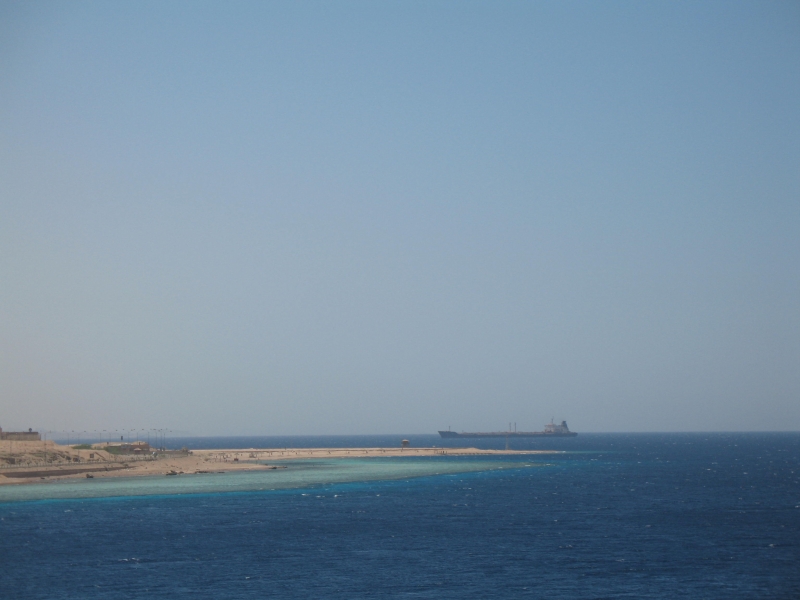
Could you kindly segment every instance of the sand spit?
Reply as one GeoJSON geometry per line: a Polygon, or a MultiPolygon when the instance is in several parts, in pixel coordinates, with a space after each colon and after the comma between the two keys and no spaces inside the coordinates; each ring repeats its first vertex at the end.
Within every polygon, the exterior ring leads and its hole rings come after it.
{"type": "Polygon", "coordinates": [[[472,448],[318,448],[194,450],[186,452],[174,451],[152,453],[145,456],[115,455],[97,448],[77,449],[48,442],[16,442],[0,441],[0,485],[40,483],[46,481],[81,478],[88,479],[111,477],[154,476],[183,476],[192,474],[283,469],[285,461],[308,459],[398,457],[552,454],[556,451],[481,450],[472,448]]]}
{"type": "Polygon", "coordinates": [[[216,461],[222,460],[231,461],[253,460],[270,461],[301,459],[384,457],[397,457],[444,456],[507,455],[526,455],[559,453],[560,451],[539,450],[531,451],[499,450],[485,450],[474,448],[409,448],[296,448],[274,449],[240,449],[218,450],[193,450],[192,455],[216,461]]]}

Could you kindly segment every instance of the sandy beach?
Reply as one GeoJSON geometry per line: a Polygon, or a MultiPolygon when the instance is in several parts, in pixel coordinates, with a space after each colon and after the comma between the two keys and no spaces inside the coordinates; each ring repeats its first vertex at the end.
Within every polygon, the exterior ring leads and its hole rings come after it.
{"type": "Polygon", "coordinates": [[[441,456],[512,455],[549,454],[555,451],[482,450],[474,448],[298,448],[276,449],[212,449],[158,452],[144,456],[126,455],[114,455],[98,447],[76,449],[72,447],[48,442],[0,441],[0,485],[31,484],[64,479],[146,476],[180,476],[203,473],[284,469],[286,461],[310,459],[441,456]]]}

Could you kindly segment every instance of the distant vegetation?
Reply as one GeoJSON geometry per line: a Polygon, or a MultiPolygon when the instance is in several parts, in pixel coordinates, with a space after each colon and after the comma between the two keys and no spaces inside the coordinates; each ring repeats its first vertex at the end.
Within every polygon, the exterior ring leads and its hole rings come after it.
{"type": "Polygon", "coordinates": [[[89,450],[94,448],[91,445],[87,444],[78,444],[80,445],[76,445],[72,446],[72,449],[79,450],[89,450]]]}

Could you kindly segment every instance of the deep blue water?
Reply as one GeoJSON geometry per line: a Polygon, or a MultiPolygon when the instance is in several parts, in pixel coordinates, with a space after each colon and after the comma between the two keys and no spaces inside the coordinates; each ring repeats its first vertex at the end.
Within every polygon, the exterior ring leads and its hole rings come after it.
{"type": "MultiPolygon", "coordinates": [[[[481,458],[476,471],[474,460],[450,457],[397,460],[430,461],[441,473],[376,481],[376,465],[397,468],[397,462],[371,463],[369,480],[270,490],[4,502],[0,500],[0,598],[396,598],[800,598],[800,434],[688,434],[586,435],[570,440],[533,441],[529,444],[569,451],[555,456],[481,458]],[[472,463],[467,473],[445,472],[468,460],[472,463]]],[[[334,468],[323,462],[296,466],[308,470],[334,468]]],[[[230,446],[256,446],[239,441],[230,446]]],[[[343,440],[341,446],[362,444],[343,440]]]]}

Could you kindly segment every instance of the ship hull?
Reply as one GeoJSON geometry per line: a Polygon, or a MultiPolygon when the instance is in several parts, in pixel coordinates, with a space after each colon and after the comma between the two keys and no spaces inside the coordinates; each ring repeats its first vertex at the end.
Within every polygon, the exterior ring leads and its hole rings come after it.
{"type": "Polygon", "coordinates": [[[441,438],[503,438],[526,437],[574,437],[578,435],[576,432],[489,432],[467,432],[439,431],[441,438]]]}

